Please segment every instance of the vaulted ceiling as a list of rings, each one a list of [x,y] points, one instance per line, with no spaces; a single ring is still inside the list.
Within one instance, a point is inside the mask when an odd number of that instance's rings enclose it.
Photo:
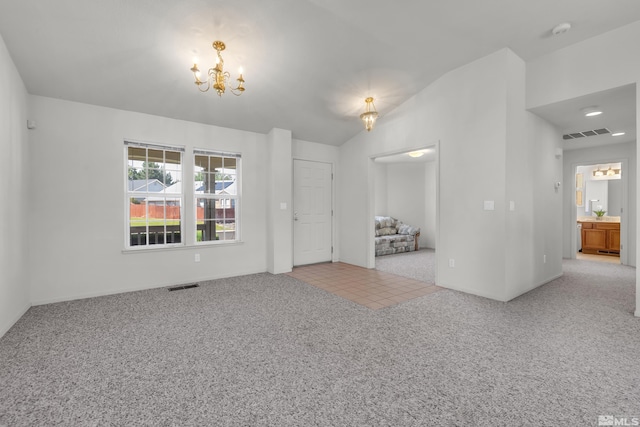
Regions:
[[[507,46],[526,61],[640,19],[640,3],[636,0],[490,0],[394,0],[259,0],[229,1],[203,0],[3,0],[0,4],[0,32],[30,94],[39,95],[263,133],[275,127],[292,130],[294,138],[338,146],[364,129],[358,117],[363,110],[365,97],[372,96],[381,117],[450,70]],[[199,93],[189,70],[197,56],[201,71],[215,65],[212,41],[223,40],[228,48],[223,53],[226,68],[235,79],[238,67],[243,66],[247,92],[238,98],[227,91],[220,99],[214,92]],[[570,22],[573,30],[560,36],[551,36],[551,28],[562,22]]]

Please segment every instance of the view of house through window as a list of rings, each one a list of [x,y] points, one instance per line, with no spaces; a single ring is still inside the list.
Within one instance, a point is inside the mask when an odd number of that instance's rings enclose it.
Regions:
[[[138,143],[125,142],[127,153],[127,178],[128,222],[127,247],[141,247],[153,245],[172,245],[184,243],[182,237],[183,233],[182,212],[183,203],[182,174],[182,148],[164,147]]]
[[[194,151],[194,176],[196,215],[196,242],[223,241],[239,240],[237,224],[239,201],[238,183],[240,156],[236,154],[201,151]]]

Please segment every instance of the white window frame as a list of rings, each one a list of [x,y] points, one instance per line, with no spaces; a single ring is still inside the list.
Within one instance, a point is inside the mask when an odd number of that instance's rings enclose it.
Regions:
[[[184,147],[148,143],[129,140],[124,141],[125,205],[125,225],[124,229],[125,249],[134,251],[137,250],[156,250],[164,248],[177,247],[183,247],[186,245],[185,222],[185,189],[183,184],[180,193],[170,193],[173,199],[173,197],[179,198],[180,204],[180,243],[166,242],[162,243],[150,244],[150,238],[148,220],[146,226],[146,239],[145,244],[131,245],[131,217],[130,200],[133,198],[144,198],[157,197],[159,192],[141,191],[129,190],[129,163],[128,152],[129,147],[175,152],[178,152],[180,156],[180,172],[175,182],[184,182],[185,151]],[[149,205],[145,204],[147,217],[148,219]],[[161,193],[164,197],[169,193]],[[165,221],[166,219],[166,204],[165,206]],[[148,161],[148,150],[147,152],[147,163]],[[164,238],[166,239],[166,229]]]
[[[195,167],[196,156],[203,156],[229,158],[234,158],[236,161],[236,195],[225,194],[223,195],[212,193],[196,193],[194,186],[193,205],[194,212],[193,219],[194,223],[193,228],[193,236],[196,245],[215,245],[234,244],[241,241],[241,205],[242,157],[240,153],[228,152],[205,149],[194,149],[191,161],[194,169],[192,179],[193,180],[196,174]],[[235,223],[235,230],[234,239],[226,240],[213,240],[197,241],[197,225],[198,199],[202,198],[216,200],[231,199],[235,201],[234,215]]]

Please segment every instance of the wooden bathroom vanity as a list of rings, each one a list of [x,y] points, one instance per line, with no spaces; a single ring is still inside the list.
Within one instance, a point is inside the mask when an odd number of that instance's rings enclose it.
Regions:
[[[608,221],[599,221],[594,219],[586,221],[578,221],[581,226],[581,231],[582,253],[615,256],[620,256],[620,222]]]

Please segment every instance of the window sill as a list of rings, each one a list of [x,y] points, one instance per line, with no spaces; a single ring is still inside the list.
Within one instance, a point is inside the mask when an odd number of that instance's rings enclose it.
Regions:
[[[122,249],[121,253],[126,255],[138,253],[150,253],[159,252],[178,251],[208,248],[220,247],[235,246],[244,244],[244,241],[231,241],[229,242],[219,242],[211,243],[209,242],[186,245],[164,246],[154,247],[134,248],[136,247]]]

